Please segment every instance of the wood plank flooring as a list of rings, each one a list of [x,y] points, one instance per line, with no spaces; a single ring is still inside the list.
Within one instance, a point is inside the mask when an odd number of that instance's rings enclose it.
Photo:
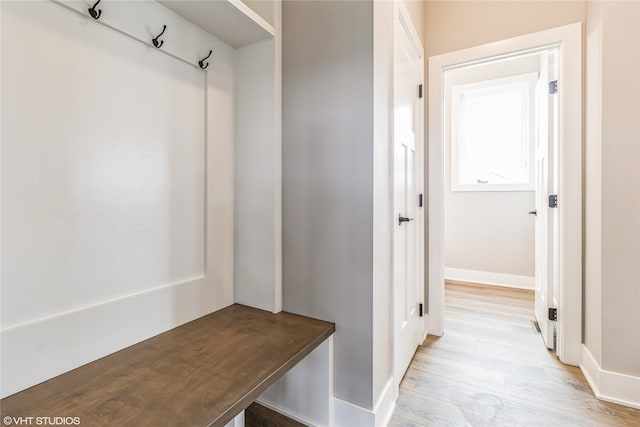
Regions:
[[[535,331],[531,323],[534,318],[533,292],[452,282],[446,284],[445,334],[441,337],[430,336],[418,350],[400,386],[400,394],[396,410],[390,423],[390,427],[429,426],[541,426],[549,427],[592,426],[640,426],[640,410],[600,401],[595,398],[579,368],[562,364],[544,345],[540,334]]]

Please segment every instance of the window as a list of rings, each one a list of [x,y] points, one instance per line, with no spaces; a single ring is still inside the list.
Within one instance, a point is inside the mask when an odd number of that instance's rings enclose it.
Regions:
[[[452,87],[451,106],[451,131],[452,191],[534,191],[534,169],[533,165],[534,147],[534,98],[533,93],[537,77],[537,72]]]

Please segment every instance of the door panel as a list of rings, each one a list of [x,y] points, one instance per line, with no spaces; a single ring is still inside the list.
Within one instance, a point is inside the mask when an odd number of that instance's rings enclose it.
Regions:
[[[422,264],[419,259],[421,252],[420,247],[421,241],[417,207],[417,181],[422,179],[417,151],[418,136],[416,124],[422,124],[420,102],[418,95],[418,85],[421,80],[420,56],[401,20],[396,21],[394,59],[394,233],[394,372],[398,384],[409,364],[420,341],[421,327],[418,306],[420,302],[422,286],[419,269]],[[400,217],[406,218],[406,221],[399,222]]]
[[[549,81],[554,80],[553,65],[554,54],[550,53],[541,55],[541,72],[536,88],[536,139],[535,143],[536,175],[536,209],[537,213],[535,227],[535,313],[545,345],[552,350],[555,346],[554,337],[554,322],[548,319],[548,308],[557,307],[555,299],[556,279],[555,252],[557,245],[554,237],[555,217],[557,209],[549,208],[549,195],[554,194],[556,170],[555,161],[555,153],[557,129],[555,104],[557,96],[549,94]]]

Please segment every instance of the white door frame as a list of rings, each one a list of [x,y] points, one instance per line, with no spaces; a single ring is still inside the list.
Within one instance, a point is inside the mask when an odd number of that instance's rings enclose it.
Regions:
[[[559,148],[558,152],[560,169],[558,179],[558,243],[558,337],[557,354],[562,362],[578,366],[581,361],[582,321],[582,23],[577,23],[436,56],[429,58],[429,273],[429,334],[442,335],[444,331],[444,142],[443,134],[444,128],[443,100],[444,70],[518,55],[524,52],[542,50],[557,46],[559,50]]]

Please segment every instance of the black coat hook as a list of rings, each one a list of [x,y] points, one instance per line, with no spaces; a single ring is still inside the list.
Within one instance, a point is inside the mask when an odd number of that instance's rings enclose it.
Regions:
[[[96,8],[100,2],[102,0],[98,0],[92,7],[88,9],[88,11],[91,17],[97,20],[98,19],[100,18],[102,11],[103,10],[96,10]]]
[[[168,26],[164,25],[163,28],[162,32],[152,39],[153,44],[156,48],[160,48],[163,45],[164,41],[158,41],[159,37],[163,35],[167,27]]]
[[[210,50],[208,55],[204,58],[198,62],[201,69],[206,69],[209,65],[208,61],[205,65],[204,61],[210,57],[212,53],[212,50]]]

